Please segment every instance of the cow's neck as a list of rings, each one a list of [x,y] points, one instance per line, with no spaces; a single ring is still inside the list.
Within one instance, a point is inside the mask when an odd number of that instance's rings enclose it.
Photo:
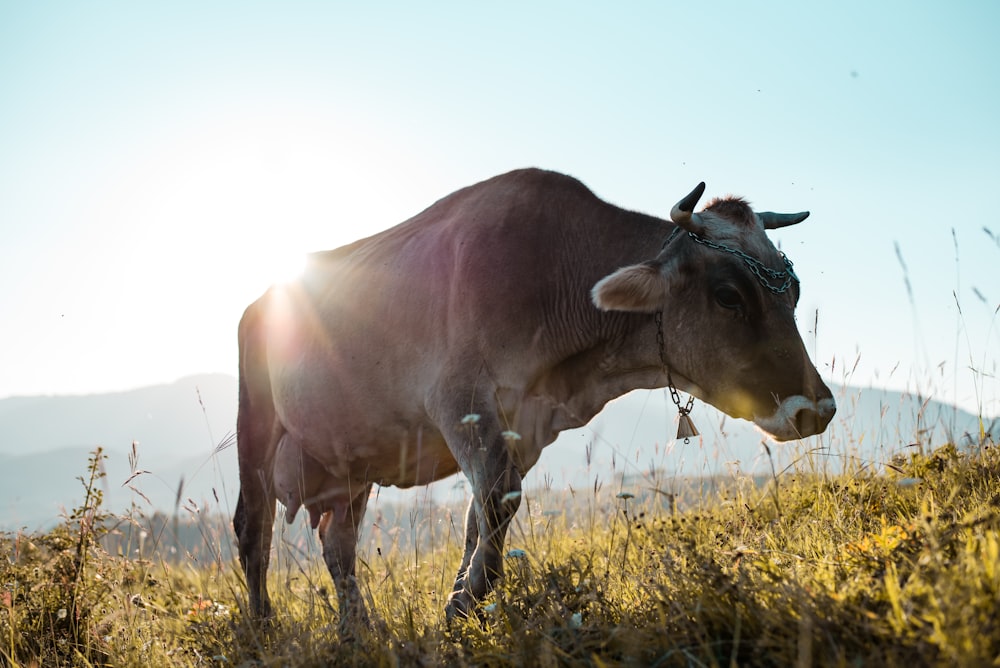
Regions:
[[[666,386],[666,375],[658,357],[655,334],[656,329],[650,316],[617,314],[615,327],[603,330],[607,333],[593,341],[589,347],[569,355],[552,367],[529,389],[528,394],[543,399],[554,408],[552,419],[555,431],[584,425],[598,413],[607,402],[635,389],[649,389]]]

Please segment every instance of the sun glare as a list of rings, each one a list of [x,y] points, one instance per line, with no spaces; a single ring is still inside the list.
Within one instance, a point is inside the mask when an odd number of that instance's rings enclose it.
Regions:
[[[293,252],[289,253],[280,253],[275,256],[273,262],[268,265],[264,273],[263,278],[273,285],[286,284],[297,280],[301,275],[305,267],[306,254],[299,252]]]

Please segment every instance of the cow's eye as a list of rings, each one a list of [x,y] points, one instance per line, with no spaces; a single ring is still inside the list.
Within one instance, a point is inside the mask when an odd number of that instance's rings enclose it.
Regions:
[[[719,305],[725,308],[735,310],[739,310],[743,308],[743,301],[739,292],[731,287],[721,287],[716,289],[714,295],[716,300]]]

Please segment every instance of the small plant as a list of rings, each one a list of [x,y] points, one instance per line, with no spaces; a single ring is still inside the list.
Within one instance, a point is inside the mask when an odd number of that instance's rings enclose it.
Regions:
[[[98,575],[97,563],[104,555],[94,553],[106,519],[100,508],[102,493],[97,485],[104,475],[102,450],[97,448],[88,461],[87,476],[78,478],[84,487],[84,502],[69,513],[63,524],[47,534],[35,538],[21,534],[5,540],[4,551],[8,553],[3,575],[4,587],[3,602],[6,613],[4,617],[7,659],[13,662],[20,656],[63,663],[82,655],[92,662],[107,659],[93,625],[94,617],[107,593],[108,586]]]
[[[113,658],[112,645],[123,634],[115,628],[115,615],[122,612],[123,585],[138,578],[143,565],[139,562],[112,558],[101,546],[101,540],[110,530],[112,517],[101,508],[103,493],[99,486],[105,475],[103,450],[97,447],[89,456],[86,476],[77,477],[84,489],[83,502],[66,515],[63,522],[48,533],[32,536],[21,533],[0,537],[0,551],[5,557],[0,564],[0,579],[3,589],[0,599],[1,656],[11,665],[31,664],[52,665],[105,664]]]

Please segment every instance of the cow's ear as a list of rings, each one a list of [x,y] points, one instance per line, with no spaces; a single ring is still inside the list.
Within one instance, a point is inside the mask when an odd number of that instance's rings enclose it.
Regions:
[[[651,313],[661,309],[667,296],[668,282],[662,271],[662,263],[653,261],[624,267],[601,279],[592,289],[592,301],[599,309],[609,311],[623,311]]]

